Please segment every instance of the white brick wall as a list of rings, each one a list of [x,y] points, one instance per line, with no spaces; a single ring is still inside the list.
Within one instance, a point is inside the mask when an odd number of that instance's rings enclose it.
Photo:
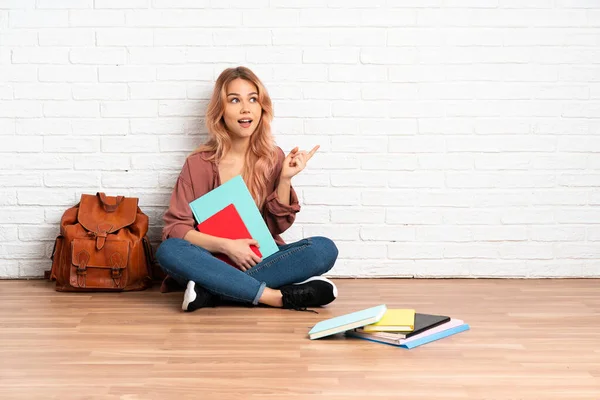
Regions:
[[[247,65],[262,78],[274,99],[276,139],[283,148],[322,146],[310,165],[294,182],[304,207],[295,224],[283,237],[289,241],[321,234],[338,243],[340,258],[331,276],[502,277],[600,277],[600,2],[589,0],[478,0],[311,0],[202,0],[0,0],[0,278],[39,277],[50,265],[49,257],[62,213],[84,193],[105,192],[139,197],[141,207],[151,218],[150,236],[156,246],[160,237],[161,217],[186,154],[206,138],[202,118],[215,78],[225,67]]]

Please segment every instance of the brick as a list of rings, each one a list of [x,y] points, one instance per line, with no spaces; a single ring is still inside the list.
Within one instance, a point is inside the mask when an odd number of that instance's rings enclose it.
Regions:
[[[100,104],[96,101],[47,101],[43,103],[43,111],[45,117],[98,117],[100,114]]]
[[[18,239],[18,228],[15,224],[15,226],[2,225],[4,226],[0,226],[0,241],[5,242],[17,241]]]
[[[153,30],[144,28],[113,28],[109,29],[104,29],[96,31],[96,46],[145,46],[160,45],[160,43],[155,43]]]
[[[198,115],[198,109],[206,109],[208,101],[186,100],[160,100],[158,106],[158,115],[162,117],[162,116],[173,117],[194,117]]]
[[[404,242],[415,241],[415,227],[383,226],[372,226],[364,226],[360,228],[360,238],[364,241],[373,241],[396,242]]]
[[[68,10],[11,10],[10,14],[9,25],[12,28],[40,28],[63,27],[68,27]]]
[[[518,208],[508,208],[502,212],[501,221],[504,224],[553,224],[556,222],[562,222],[554,215],[558,214],[553,210],[540,207]]]
[[[432,210],[409,207],[392,207],[385,209],[385,224],[392,224],[415,225],[438,225],[443,223],[443,214]]]
[[[42,116],[42,104],[36,101],[24,100],[14,100],[10,101],[0,101],[0,118],[33,118]]]
[[[14,82],[26,82],[28,83],[37,81],[37,75],[38,67],[34,66],[20,66],[0,66],[0,75],[3,79],[3,83]]]
[[[99,118],[91,119],[79,118],[77,119],[73,119],[71,123],[73,133],[78,136],[84,135],[91,136],[105,135],[112,136],[120,136],[127,135],[129,131],[129,122],[127,119],[119,118]]]
[[[356,64],[359,59],[359,50],[354,48],[342,47],[328,47],[326,48],[308,48],[303,51],[302,56],[302,62],[310,64],[310,63],[323,64]]]
[[[321,118],[328,117],[332,115],[330,102],[317,100],[307,100],[301,101],[295,100],[291,101],[283,100],[276,103],[276,112],[279,117],[290,117],[313,118]]]
[[[48,187],[81,187],[86,186],[97,187],[99,184],[99,173],[95,172],[63,171],[58,172],[44,172],[44,185]]]
[[[39,66],[39,80],[42,82],[65,82],[69,83],[82,82],[97,82],[98,74],[96,67],[90,66]]]
[[[4,154],[0,159],[0,168],[5,170],[12,169],[17,171],[28,170],[35,170],[39,169],[39,165],[43,165],[55,169],[71,169],[73,165],[72,156],[63,154],[49,154],[35,154],[35,164],[29,157],[25,157],[21,154]],[[36,186],[38,181],[41,183],[41,179],[35,178],[36,174],[32,174],[22,181],[15,179],[11,184],[15,185],[30,182],[25,186]],[[5,177],[5,182],[11,182],[10,178]]]
[[[87,137],[59,136],[52,137],[44,137],[44,152],[57,152],[76,153],[97,152],[99,149],[100,139]]]
[[[113,48],[74,48],[70,50],[69,56],[69,60],[74,64],[106,65],[123,64],[126,62],[126,53],[125,49]]]
[[[12,50],[12,57],[11,59],[13,64],[68,64],[69,60],[69,50],[65,48],[30,47],[23,47],[21,48],[16,48]]]
[[[343,208],[331,208],[331,223],[352,223],[379,224],[384,223],[385,217],[385,210],[376,208],[352,207],[347,207]]]
[[[473,226],[471,230],[475,241],[527,241],[528,239],[528,228],[523,226]]]
[[[4,190],[0,190],[0,206],[8,206],[17,205],[17,194],[15,190],[6,190],[2,189]]]
[[[74,157],[73,166],[75,170],[90,170],[97,171],[95,170],[108,171],[125,171],[131,169],[131,156],[127,154],[120,155],[103,154],[99,155],[75,155]]]
[[[358,136],[359,132],[360,132],[358,120],[350,119],[328,118],[312,118],[308,119],[304,119],[304,133],[312,135],[320,135],[324,134],[331,135],[354,135]],[[276,110],[277,113],[278,108]]]
[[[378,243],[353,243],[338,241],[336,244],[338,248],[340,258],[365,259],[379,259],[386,254],[386,245]]]
[[[6,136],[1,148],[0,153],[8,153],[17,152],[22,153],[41,152],[43,148],[43,137],[35,137],[35,138],[26,136],[24,137],[12,136],[14,137]]]
[[[384,154],[382,155],[365,155],[361,157],[361,169],[366,170],[375,170],[398,171],[413,171],[418,167],[417,156],[413,155],[409,155],[400,157],[390,154]]]
[[[378,153],[384,153],[387,151],[388,143],[388,138],[384,137],[375,137],[353,136],[339,135],[331,138],[331,143],[332,151],[336,152],[361,153],[369,153],[373,152]]]
[[[419,136],[401,137],[390,137],[389,142],[389,151],[392,153],[439,153],[444,152],[445,148],[446,140],[443,136],[427,135],[417,135]]]
[[[385,82],[387,79],[387,69],[385,66],[377,65],[331,65],[328,69],[329,72],[328,77],[329,81],[336,82]]]
[[[429,171],[425,172],[419,171],[411,171],[409,172],[400,172],[389,176],[388,181],[389,187],[394,188],[440,188],[444,186],[444,173],[442,172]]]
[[[360,205],[360,191],[350,189],[328,188],[302,188],[303,196],[303,204],[314,205],[331,205],[336,206],[344,205],[355,206]]]
[[[220,29],[214,33],[212,37],[213,41],[212,43],[208,43],[205,45],[226,46],[234,46],[257,45],[262,46],[271,45],[271,34],[270,30],[265,28],[251,29]]]
[[[146,171],[151,170],[165,171],[166,170],[175,170],[180,171],[181,167],[185,161],[187,154],[177,155],[168,155],[164,154],[159,156],[155,155],[133,155],[131,158],[131,165],[133,169]]]
[[[389,83],[386,84],[376,83],[363,84],[361,92],[363,100],[402,100],[413,99],[418,97],[417,93],[420,88],[415,84]]]
[[[5,135],[14,135],[16,132],[16,127],[15,120],[12,118],[1,118],[0,121],[0,135],[4,136]]]
[[[446,247],[436,244],[411,243],[407,244],[396,243],[387,245],[387,254],[390,259],[438,259],[443,257],[444,249]]]
[[[176,9],[163,9],[161,10],[131,10],[126,12],[126,26],[131,27],[141,27],[145,28],[162,27],[230,27],[242,25],[242,13],[236,10],[205,9],[201,10],[188,9],[184,10]]]
[[[35,100],[71,100],[71,87],[66,84],[45,84],[41,83],[31,84],[23,84],[19,83],[14,85],[14,99]]]
[[[368,206],[416,206],[416,195],[413,191],[385,190],[372,190],[369,189],[365,190],[361,190],[361,204]]]
[[[345,240],[359,240],[359,225],[339,225],[335,226],[322,224],[306,224],[308,225],[303,225],[302,230],[304,237],[308,237],[323,236],[331,239],[335,242]]]
[[[184,133],[184,129],[188,118],[178,117],[169,118],[165,117],[159,118],[136,118],[131,120],[131,133],[134,134],[180,134]]]
[[[149,99],[161,100],[162,99],[185,99],[187,95],[185,84],[167,83],[130,83],[129,88],[131,99],[140,99],[144,100]]]
[[[61,29],[44,29],[39,36],[39,46],[53,46],[57,47],[61,46],[78,47],[91,47],[96,45],[96,34],[93,29],[77,28],[65,28]]]
[[[550,259],[554,258],[553,244],[518,243],[512,243],[510,244],[503,244],[500,248],[500,257],[504,259]]]
[[[564,224],[595,224],[600,223],[600,210],[594,209],[589,209],[582,208],[578,209],[569,209],[571,210],[558,209],[555,213],[556,217],[555,218],[557,223]]]
[[[150,0],[95,0],[94,4],[95,8],[100,9],[144,9],[148,8],[150,4]]]
[[[3,224],[36,224],[44,222],[44,211],[42,208],[26,207],[2,207],[0,210],[0,222]],[[0,249],[0,255],[8,256],[4,254]],[[13,257],[5,257],[9,259]]]
[[[131,187],[142,188],[154,188],[158,186],[158,178],[156,172],[130,171],[126,172],[103,172],[101,178],[101,183],[103,187],[116,189],[117,188],[127,188]]]
[[[158,102],[154,100],[130,100],[126,101],[104,101],[100,103],[100,115],[103,117],[113,117],[117,118],[134,117],[156,117],[158,112]]]
[[[122,83],[123,84],[78,84],[72,85],[72,97],[76,100],[126,100],[128,97],[128,88],[126,84]]]
[[[249,10],[244,10],[242,16],[242,25],[246,27],[260,27],[269,28],[298,26],[300,23],[300,15],[301,11],[292,9],[286,9],[277,8],[273,9]],[[231,21],[231,11],[228,10],[225,18]],[[234,16],[234,22],[235,20],[236,16]]]
[[[130,153],[159,152],[158,137],[154,136],[132,135],[133,136],[115,137],[103,137],[101,144],[101,151],[108,153]]]
[[[19,227],[19,240],[26,243],[29,242],[36,242],[45,241],[49,238],[56,237],[60,232],[58,227],[52,226],[31,226],[23,225]]]
[[[471,227],[455,226],[417,226],[415,230],[416,234],[414,240],[421,242],[473,242],[473,230]]]
[[[125,23],[125,14],[123,11],[111,10],[103,10],[95,9],[93,10],[70,10],[69,15],[69,25],[75,27],[122,27]]]
[[[554,242],[571,241],[575,242],[577,241],[581,242],[585,241],[586,232],[585,227],[581,226],[577,227],[557,226],[532,226],[530,229],[530,236],[531,240],[545,242]]]
[[[0,256],[7,259],[33,259],[45,257],[46,251],[46,246],[43,242],[41,243],[26,243],[28,244],[22,243],[0,244]]]

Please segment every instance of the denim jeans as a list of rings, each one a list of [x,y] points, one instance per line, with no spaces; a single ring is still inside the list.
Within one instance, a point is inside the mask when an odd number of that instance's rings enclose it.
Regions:
[[[170,238],[161,243],[157,251],[156,256],[164,272],[170,275],[180,284],[185,287],[188,281],[192,280],[214,294],[220,295],[224,299],[247,303],[256,305],[266,287],[276,289],[284,285],[301,282],[312,276],[321,275],[332,269],[338,255],[338,250],[333,241],[324,237],[311,237],[281,246],[278,251],[246,271],[239,270],[217,258],[205,249],[182,239]]]

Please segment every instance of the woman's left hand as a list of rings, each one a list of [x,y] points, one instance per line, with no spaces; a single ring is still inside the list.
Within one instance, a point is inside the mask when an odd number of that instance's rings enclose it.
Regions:
[[[296,147],[288,154],[284,160],[280,178],[283,179],[290,179],[304,169],[307,163],[312,157],[321,145],[316,145],[313,149],[308,152],[304,150],[300,150]]]

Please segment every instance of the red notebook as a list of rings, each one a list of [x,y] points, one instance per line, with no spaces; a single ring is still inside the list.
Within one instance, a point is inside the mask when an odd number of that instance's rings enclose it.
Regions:
[[[252,239],[252,238],[243,221],[233,204],[231,204],[222,210],[216,213],[203,222],[197,225],[198,231],[217,237],[232,239]],[[239,268],[227,255],[220,253],[215,253],[214,256],[231,265],[239,269]],[[250,247],[256,255],[262,258],[262,255],[256,246],[252,245]]]

